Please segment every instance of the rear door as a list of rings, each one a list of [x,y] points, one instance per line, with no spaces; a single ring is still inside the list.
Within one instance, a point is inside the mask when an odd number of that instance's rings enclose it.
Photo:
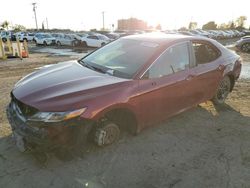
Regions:
[[[197,91],[193,84],[195,75],[194,75],[191,67],[192,58],[190,55],[190,47],[189,42],[181,42],[183,43],[176,44],[167,49],[152,65],[144,74],[142,78],[139,82],[140,96],[140,103],[141,111],[144,122],[144,126],[149,125],[156,121],[160,121],[170,116],[180,112],[196,104],[197,100]]]
[[[195,60],[195,64],[193,66],[192,70],[194,75],[196,75],[193,81],[194,86],[199,93],[199,98],[198,102],[203,102],[212,98],[215,93],[218,86],[219,82],[223,77],[223,73],[225,68],[224,64],[223,66],[224,61],[221,55],[221,52],[211,43],[207,41],[199,40],[193,40],[195,41],[191,41],[191,49]]]
[[[87,39],[87,43],[89,46],[96,47],[100,47],[100,43],[99,45],[100,41],[99,41],[97,36],[88,36]]]

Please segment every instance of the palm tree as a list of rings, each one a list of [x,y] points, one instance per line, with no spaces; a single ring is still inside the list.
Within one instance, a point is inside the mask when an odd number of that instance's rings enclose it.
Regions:
[[[4,21],[1,25],[2,28],[6,28],[8,31],[10,23],[6,20],[7,21]]]

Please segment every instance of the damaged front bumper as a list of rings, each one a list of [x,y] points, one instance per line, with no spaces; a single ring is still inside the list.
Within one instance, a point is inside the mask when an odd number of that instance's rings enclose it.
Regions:
[[[90,124],[78,118],[72,119],[67,121],[54,123],[36,122],[28,121],[20,112],[17,108],[16,104],[12,101],[8,106],[6,111],[9,122],[11,126],[16,145],[21,152],[29,150],[49,151],[57,148],[72,147],[79,140],[78,137],[85,138],[89,132],[90,127],[89,126]],[[78,135],[83,133],[86,135]]]

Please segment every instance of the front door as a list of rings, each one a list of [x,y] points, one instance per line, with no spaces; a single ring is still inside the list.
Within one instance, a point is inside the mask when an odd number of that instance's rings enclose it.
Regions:
[[[193,81],[195,77],[194,73],[190,67],[190,56],[189,43],[185,41],[184,43],[176,44],[165,51],[152,65],[145,73],[139,83],[140,97],[140,102],[141,112],[143,113],[144,125],[146,126],[158,121],[165,119],[170,116],[180,112],[192,106],[196,102],[196,98],[197,92],[193,87]]]

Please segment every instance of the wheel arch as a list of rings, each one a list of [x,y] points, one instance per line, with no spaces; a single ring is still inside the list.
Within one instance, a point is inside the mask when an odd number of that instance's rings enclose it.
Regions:
[[[230,81],[230,92],[233,90],[235,83],[236,80],[234,75],[233,72],[231,72],[227,73],[224,77],[227,77],[225,76],[229,77]]]
[[[119,125],[123,129],[132,133],[132,134],[136,134],[138,131],[138,120],[136,114],[132,108],[128,105],[122,104],[124,105],[119,105],[111,106],[98,113],[95,118],[98,121],[105,119],[113,121]]]

